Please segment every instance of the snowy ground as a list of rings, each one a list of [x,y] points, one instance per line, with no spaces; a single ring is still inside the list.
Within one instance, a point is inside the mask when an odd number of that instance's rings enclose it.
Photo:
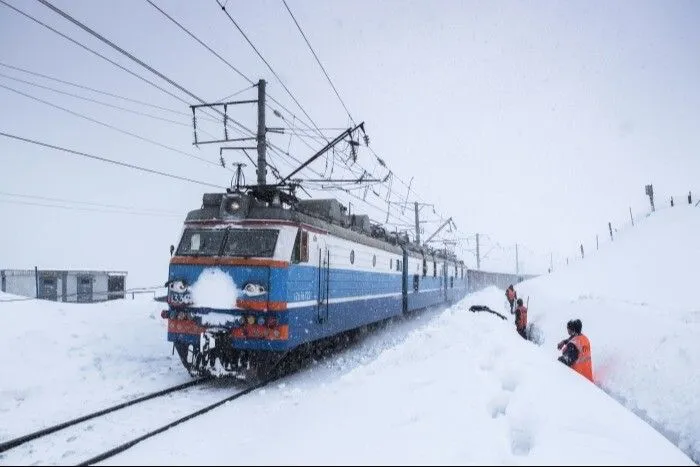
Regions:
[[[517,287],[521,296],[530,297],[530,320],[542,331],[543,346],[524,341],[514,332],[513,325],[490,314],[468,312],[471,303],[504,310],[503,291],[491,287],[446,310],[432,310],[383,326],[351,347],[271,387],[256,392],[141,443],[105,464],[354,464],[639,464],[693,465],[692,460],[634,413],[641,415],[698,461],[699,424],[700,312],[693,302],[691,267],[700,260],[693,233],[700,231],[700,210],[680,209],[657,214],[586,260]],[[165,339],[165,322],[158,317],[162,304],[139,299],[89,305],[24,302],[0,303],[3,377],[0,381],[0,441],[148,392],[189,380]],[[557,362],[556,342],[565,336],[564,323],[572,317],[581,318],[592,345],[597,384],[633,410],[627,410],[599,388]],[[34,462],[16,449],[0,455],[0,464],[13,465]],[[55,441],[41,463],[54,465],[68,447]],[[137,426],[150,416],[146,412],[129,420]]]
[[[595,377],[600,387],[657,428],[695,460],[700,463],[700,332],[700,304],[697,293],[697,266],[700,262],[700,208],[681,206],[655,213],[638,226],[619,234],[614,243],[568,268],[524,283],[519,288],[521,296],[530,297],[529,319],[540,328],[548,341],[547,350],[557,352],[550,344],[565,336],[565,322],[577,317],[583,321],[583,331],[591,340]]]

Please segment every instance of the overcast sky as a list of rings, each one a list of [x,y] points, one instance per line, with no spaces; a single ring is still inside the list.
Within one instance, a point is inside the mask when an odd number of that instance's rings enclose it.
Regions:
[[[425,220],[453,217],[460,238],[471,238],[463,253],[469,265],[475,266],[473,233],[481,232],[483,268],[512,272],[515,268],[515,243],[519,243],[520,272],[536,272],[576,254],[582,241],[587,252],[595,249],[595,235],[605,238],[609,220],[615,226],[629,221],[629,208],[639,214],[649,207],[643,186],[654,183],[657,207],[668,205],[670,195],[684,203],[689,190],[700,196],[700,130],[700,3],[693,1],[648,2],[334,1],[287,1],[356,123],[364,120],[371,147],[395,174],[389,199],[435,203],[437,215],[428,206],[421,211]],[[128,270],[127,287],[162,284],[167,277],[168,245],[177,242],[186,211],[199,207],[202,193],[215,189],[123,168],[0,136],[0,268],[91,268]],[[95,93],[1,66],[1,74],[174,121],[167,122],[82,100],[0,76],[0,84],[214,163],[219,159],[218,145],[193,147],[190,108],[196,101],[36,2],[4,0],[183,99],[183,103],[0,4],[0,63],[178,111],[166,111]],[[266,79],[268,93],[296,115],[296,119],[272,102],[288,123],[268,111],[268,126],[299,125],[305,111],[320,128],[346,128],[351,120],[315,60],[281,0],[250,1],[228,0],[225,7],[298,101],[301,110],[214,0],[155,2],[251,80]],[[201,98],[213,102],[251,85],[145,1],[54,1],[56,5]],[[0,131],[221,186],[229,186],[232,172],[105,127],[0,87]],[[284,135],[269,135],[270,142],[302,161],[323,144]],[[351,198],[353,212],[368,212],[377,221],[385,221],[387,186],[375,187],[384,203],[370,192],[368,198],[381,212]],[[384,175],[373,154],[361,146],[357,165]],[[237,109],[233,116],[250,129],[256,126],[255,107]],[[278,153],[270,156],[284,175],[295,167]],[[63,199],[100,204],[59,203],[7,194]],[[200,120],[200,127],[219,137],[223,127]],[[311,167],[327,176],[331,170],[321,158]],[[227,163],[246,160],[242,153],[225,153]],[[233,99],[254,99],[256,89],[248,89]],[[101,205],[131,206],[127,214]],[[426,224],[424,235],[429,235],[440,224]],[[19,203],[61,204],[65,209]],[[247,180],[252,183],[256,176],[248,163]],[[392,217],[401,215],[401,207],[393,204]],[[411,178],[414,192],[405,198]]]

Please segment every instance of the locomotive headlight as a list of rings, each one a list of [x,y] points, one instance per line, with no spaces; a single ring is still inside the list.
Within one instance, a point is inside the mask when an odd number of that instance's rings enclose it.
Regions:
[[[187,289],[187,285],[181,280],[175,280],[171,282],[168,285],[169,290],[176,293],[184,293]]]
[[[265,294],[267,289],[262,285],[257,284],[253,283],[249,283],[245,285],[242,291],[246,296],[253,297]]]
[[[241,206],[240,202],[238,200],[234,199],[228,203],[228,208],[227,210],[231,213],[236,213],[240,210]]]

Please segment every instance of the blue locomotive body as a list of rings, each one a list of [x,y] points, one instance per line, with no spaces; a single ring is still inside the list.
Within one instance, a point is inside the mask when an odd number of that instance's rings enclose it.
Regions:
[[[419,246],[398,235],[387,235],[380,227],[371,225],[367,216],[347,216],[336,200],[300,201],[290,208],[275,202],[263,202],[246,193],[230,192],[221,194],[205,194],[202,207],[189,213],[179,245],[170,263],[168,283],[168,308],[162,315],[168,319],[168,340],[173,342],[184,364],[192,374],[239,374],[246,378],[246,372],[268,364],[298,346],[332,336],[414,310],[460,300],[467,292],[467,273],[465,265],[452,255]]]

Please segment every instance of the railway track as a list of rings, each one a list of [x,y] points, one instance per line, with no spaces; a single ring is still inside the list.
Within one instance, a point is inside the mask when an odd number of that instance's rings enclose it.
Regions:
[[[168,388],[67,421],[0,443],[0,464],[10,465],[59,464],[90,465],[112,457],[147,439],[232,401],[281,378],[281,374],[275,373],[271,376],[230,394],[230,387],[223,387],[219,380],[204,378]],[[198,391],[205,383],[210,383],[206,391]],[[221,393],[228,393],[222,399]]]
[[[230,378],[202,378],[165,389],[0,443],[0,465],[91,465],[113,457],[141,442],[265,386],[311,366],[318,360],[329,358],[361,338],[361,333],[353,333],[351,338],[345,335],[345,339],[332,339],[308,349],[303,347],[289,353],[273,367],[261,381],[249,384],[232,393],[230,381],[241,382]]]

